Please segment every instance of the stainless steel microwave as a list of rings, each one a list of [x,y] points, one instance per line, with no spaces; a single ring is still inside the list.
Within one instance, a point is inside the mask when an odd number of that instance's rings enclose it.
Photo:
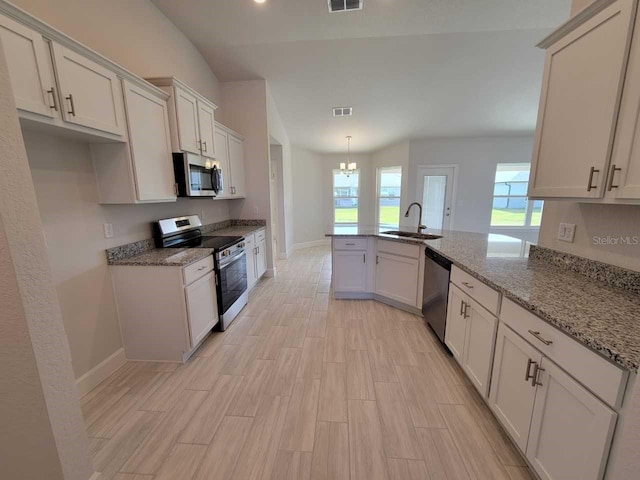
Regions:
[[[190,153],[181,152],[179,153],[173,153],[174,170],[178,191],[178,196],[183,197],[216,197],[224,194],[224,188],[222,171],[219,167],[217,162],[213,160],[204,158]]]

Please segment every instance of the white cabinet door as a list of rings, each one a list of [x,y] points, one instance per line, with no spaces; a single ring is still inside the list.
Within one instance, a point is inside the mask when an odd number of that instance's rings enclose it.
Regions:
[[[419,265],[419,260],[378,252],[377,258],[376,275],[376,294],[415,307],[417,302],[417,292]]]
[[[51,69],[51,60],[48,46],[40,34],[4,16],[0,16],[0,38],[2,43],[16,104],[18,109],[43,115],[49,117],[59,117],[59,102],[53,73]]]
[[[174,201],[176,198],[174,186],[175,182],[173,169],[167,106],[166,101],[152,93],[128,82],[124,81],[123,85],[130,144],[137,194],[139,201]]]
[[[478,390],[482,396],[486,398],[489,392],[489,386],[494,355],[494,347],[496,335],[497,319],[472,299],[468,299],[466,335],[462,366],[471,381]]]
[[[462,364],[465,345],[467,322],[466,313],[468,302],[468,297],[452,284],[450,284],[449,297],[447,311],[447,319],[445,333],[445,343],[459,363]]]
[[[640,28],[636,28],[634,33],[621,104],[611,165],[609,169],[607,184],[607,195],[619,199],[640,199],[640,64]]]
[[[228,135],[228,148],[230,169],[231,187],[231,194],[235,197],[242,197],[246,196],[245,176],[244,148],[243,141],[237,138],[232,135]]]
[[[367,276],[366,251],[334,251],[333,266],[334,290],[337,292],[366,292],[367,288]]]
[[[215,274],[213,271],[185,288],[185,292],[187,304],[191,344],[191,348],[195,347],[211,330],[218,322],[218,312],[216,295]]]
[[[267,269],[266,241],[267,240],[263,239],[258,241],[256,246],[257,248],[256,264],[257,272],[257,277],[260,278],[266,273]]]
[[[178,87],[173,88],[177,122],[178,137],[181,150],[187,152],[196,154],[200,154],[200,139],[198,121],[198,103],[196,97]]]
[[[223,181],[223,189],[218,195],[219,198],[229,197],[232,196],[231,182],[232,182],[230,175],[231,171],[229,167],[229,160],[228,137],[227,133],[220,130],[216,130],[215,134],[216,150],[217,154],[215,162],[222,173]]]
[[[115,73],[73,51],[54,43],[53,48],[54,65],[59,82],[62,116],[65,121],[102,131],[120,135],[124,134],[125,126],[123,111],[123,100],[120,81]]]
[[[251,290],[256,283],[258,279],[257,272],[257,259],[256,261],[257,253],[256,246],[254,238],[254,235],[245,235],[246,266],[247,270],[247,278],[248,290]]]
[[[529,440],[525,455],[540,477],[546,480],[576,479],[585,480],[598,480],[603,477],[617,415],[578,383],[545,357],[541,365],[542,369],[537,379],[538,384]]]
[[[536,366],[541,364],[543,356],[508,327],[501,323],[498,330],[491,385],[489,404],[494,413],[515,442],[522,451],[526,452],[536,391],[532,385],[530,377]]]
[[[529,196],[539,198],[563,197],[568,198],[602,198],[605,188],[606,172],[618,114],[619,98],[626,65],[628,40],[632,31],[634,0],[618,0],[548,48],[546,58],[532,166]]]
[[[216,135],[214,112],[214,108],[207,104],[199,100],[197,101],[198,119],[199,125],[201,154],[208,158],[215,158],[216,156],[215,133]]]

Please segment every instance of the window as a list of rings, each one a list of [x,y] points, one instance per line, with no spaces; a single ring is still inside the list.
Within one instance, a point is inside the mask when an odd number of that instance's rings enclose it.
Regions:
[[[527,194],[530,171],[530,164],[505,164],[497,164],[493,196],[493,206],[491,220],[491,227],[539,227],[541,223],[543,200],[528,200]]]
[[[339,170],[333,170],[333,191],[334,213],[334,223],[356,225],[358,222],[359,181],[360,175],[359,169],[349,175],[344,174]]]
[[[377,217],[379,227],[386,228],[399,228],[402,171],[401,167],[382,167],[378,169],[377,190]]]

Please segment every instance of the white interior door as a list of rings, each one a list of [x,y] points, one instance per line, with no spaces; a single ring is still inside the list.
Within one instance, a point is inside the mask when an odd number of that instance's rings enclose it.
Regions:
[[[453,213],[455,194],[456,166],[424,166],[418,168],[418,185],[417,189],[418,197],[417,201],[421,203],[423,207],[423,216],[421,223],[431,229],[437,229],[448,230],[452,228],[453,222]]]

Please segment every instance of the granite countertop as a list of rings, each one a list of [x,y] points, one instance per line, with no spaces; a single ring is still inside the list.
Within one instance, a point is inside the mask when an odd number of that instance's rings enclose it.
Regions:
[[[435,240],[417,240],[381,235],[376,227],[355,228],[350,234],[343,227],[336,227],[329,236],[374,236],[385,239],[424,245],[451,260],[453,264],[497,290],[510,299],[608,359],[625,368],[637,373],[640,366],[640,296],[632,291],[616,288],[545,260],[544,255],[528,258],[530,243],[506,236],[450,231],[441,232],[443,238]]]
[[[212,255],[214,250],[210,248],[191,248],[177,249],[168,248],[164,249],[153,249],[140,254],[116,260],[111,261],[109,265],[118,266],[153,266],[176,267],[184,267],[203,259]]]

